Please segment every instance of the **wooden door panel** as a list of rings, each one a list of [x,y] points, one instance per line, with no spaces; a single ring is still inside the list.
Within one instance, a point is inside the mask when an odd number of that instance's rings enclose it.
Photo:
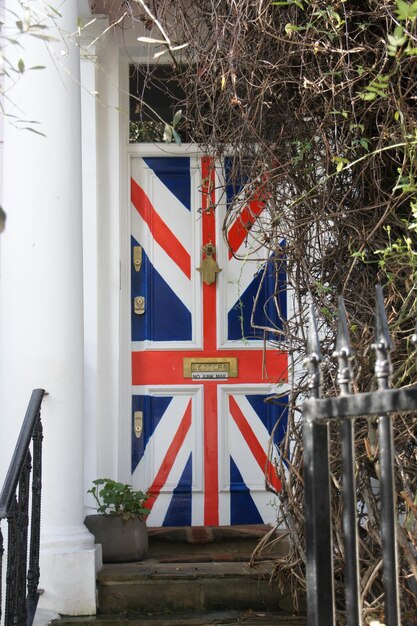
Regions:
[[[224,175],[209,158],[183,157],[131,158],[131,186],[132,414],[132,484],[151,491],[149,524],[154,525],[207,525],[253,523],[272,520],[275,512],[267,505],[272,496],[265,491],[265,477],[278,490],[279,482],[272,459],[278,452],[277,444],[285,426],[273,432],[279,410],[263,401],[287,375],[286,353],[264,349],[261,334],[251,334],[249,308],[259,290],[260,324],[270,321],[285,304],[277,306],[275,270],[267,281],[261,281],[264,261],[259,248],[254,263],[238,261],[231,255],[220,234],[227,202],[222,206],[218,201]],[[213,258],[221,266],[212,283],[202,280],[207,243],[215,249]],[[249,245],[234,226],[236,232],[231,239],[239,246]],[[143,311],[135,307],[137,297],[144,298]],[[140,246],[141,268],[134,269]]]

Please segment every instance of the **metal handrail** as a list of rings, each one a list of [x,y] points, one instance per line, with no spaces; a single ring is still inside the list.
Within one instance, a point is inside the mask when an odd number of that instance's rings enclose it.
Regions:
[[[39,595],[38,585],[39,581],[39,557],[42,449],[42,427],[40,415],[41,402],[46,392],[42,389],[35,389],[32,393],[13,455],[0,496],[0,581],[2,577],[4,547],[1,523],[4,518],[8,521],[8,548],[4,618],[4,623],[20,626],[31,626],[33,622]],[[2,597],[0,593],[0,621],[2,614]]]

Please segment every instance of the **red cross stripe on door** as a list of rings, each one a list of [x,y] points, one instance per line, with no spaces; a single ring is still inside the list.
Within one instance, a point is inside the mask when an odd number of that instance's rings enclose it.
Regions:
[[[230,345],[219,347],[219,339],[217,313],[219,302],[218,280],[210,284],[202,283],[202,348],[187,347],[187,341],[171,346],[165,341],[158,346],[150,342],[141,350],[132,349],[132,385],[141,408],[145,407],[148,396],[157,394],[156,390],[187,389],[182,400],[178,394],[173,400],[179,404],[175,412],[173,402],[169,405],[174,417],[166,418],[164,412],[171,399],[162,398],[158,409],[158,436],[167,439],[163,444],[163,451],[154,468],[149,489],[152,495],[149,505],[151,511],[161,494],[179,458],[192,429],[193,412],[199,413],[203,442],[200,450],[202,473],[202,496],[198,505],[203,509],[200,517],[191,516],[205,525],[217,525],[224,523],[242,523],[237,504],[231,505],[232,512],[223,519],[219,499],[224,484],[220,484],[221,453],[223,448],[224,424],[227,419],[232,419],[229,438],[234,449],[230,463],[230,482],[247,484],[251,477],[243,478],[245,461],[238,467],[237,458],[248,459],[248,467],[253,463],[277,492],[280,488],[280,482],[272,461],[268,456],[265,442],[261,441],[254,416],[260,405],[250,391],[267,383],[271,385],[287,380],[287,353],[236,342],[236,348],[229,349]],[[149,198],[138,182],[132,179],[132,206],[166,256],[184,272],[185,257],[188,276],[190,252],[176,237],[158,214],[158,207]],[[201,249],[209,243],[218,248],[226,243],[216,240],[216,178],[214,161],[205,156],[201,161],[201,210],[190,214],[201,223]],[[184,359],[190,362],[219,359],[221,363],[228,359],[236,359],[237,368],[236,376],[225,378],[184,377]],[[166,506],[163,519],[153,520],[152,524],[183,523],[187,518],[175,514],[174,505]],[[190,457],[184,453],[181,478],[185,495],[189,459],[199,453],[190,451]],[[247,502],[249,488],[239,486],[234,502]],[[232,239],[238,247],[243,242],[238,225],[232,227]],[[255,208],[250,211],[252,221],[262,210],[261,199],[255,198]],[[194,386],[202,391],[202,401],[198,406],[192,392]],[[201,279],[196,267],[191,267],[199,286]],[[240,388],[248,395],[250,401],[238,393]],[[227,401],[221,401],[221,393],[226,393]],[[184,494],[180,502],[188,501]],[[164,185],[171,185],[164,177]],[[182,248],[185,254],[178,254]],[[168,309],[164,315],[171,315]],[[154,265],[158,262],[155,254]]]

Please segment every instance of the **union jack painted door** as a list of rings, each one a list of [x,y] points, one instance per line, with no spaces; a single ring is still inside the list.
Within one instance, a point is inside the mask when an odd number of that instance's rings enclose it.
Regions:
[[[277,308],[274,258],[265,265],[263,249],[253,252],[248,231],[241,220],[230,225],[229,241],[235,251],[246,250],[247,262],[237,261],[227,247],[221,234],[222,223],[232,197],[240,191],[227,182],[229,160],[216,168],[211,159],[184,156],[143,158],[131,157],[131,231],[132,437],[132,483],[135,488],[149,489],[152,494],[148,524],[154,526],[251,524],[275,521],[276,512],[271,504],[274,496],[264,488],[266,479],[276,491],[281,487],[274,463],[278,453],[277,446],[285,430],[285,409],[265,402],[265,398],[276,390],[276,385],[287,378],[287,354],[274,350],[264,351],[262,337],[251,329],[250,317],[253,301],[257,298],[256,322],[279,325],[286,310],[285,292],[281,292]],[[210,259],[215,259],[220,269],[211,285],[203,281],[202,262],[206,256],[202,251],[208,243],[216,248]],[[262,201],[255,198],[248,203],[248,221],[263,211]],[[186,363],[199,363],[197,372],[186,371]],[[226,371],[228,360],[235,363],[236,371]],[[271,275],[260,281],[265,272]]]

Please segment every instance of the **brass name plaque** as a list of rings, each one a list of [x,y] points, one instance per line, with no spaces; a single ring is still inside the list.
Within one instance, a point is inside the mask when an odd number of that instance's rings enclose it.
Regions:
[[[230,377],[237,377],[237,357],[185,357],[183,360],[183,374],[184,378],[191,378],[194,380],[207,380],[226,379]]]

